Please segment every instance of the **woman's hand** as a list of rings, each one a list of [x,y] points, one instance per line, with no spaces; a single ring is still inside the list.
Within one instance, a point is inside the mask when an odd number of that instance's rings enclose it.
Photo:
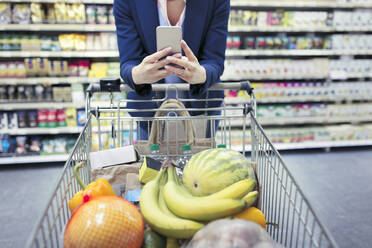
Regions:
[[[132,72],[132,76],[134,83],[138,85],[141,84],[151,84],[169,76],[171,73],[170,71],[163,69],[165,65],[169,64],[171,62],[167,58],[160,60],[169,54],[173,49],[169,47],[162,50],[146,57],[143,60],[138,66],[133,67]]]
[[[198,60],[184,40],[181,41],[181,46],[185,53],[186,57],[179,58],[175,56],[167,56],[168,63],[172,63],[184,68],[178,68],[173,66],[167,65],[165,66],[165,70],[176,75],[190,84],[200,84],[205,83],[206,79],[206,71],[204,67],[199,64]]]

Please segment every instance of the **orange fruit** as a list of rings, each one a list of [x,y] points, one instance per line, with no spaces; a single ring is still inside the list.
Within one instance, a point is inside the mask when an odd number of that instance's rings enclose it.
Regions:
[[[71,248],[75,247],[82,248],[90,248],[94,247],[107,248],[140,248],[143,240],[144,232],[144,224],[142,216],[135,206],[122,198],[115,196],[103,196],[94,198],[83,204],[73,213],[66,227],[64,235],[64,248]]]
[[[266,231],[267,230],[266,225],[266,220],[264,215],[258,208],[252,207],[250,207],[245,210],[233,216],[236,218],[238,218],[251,221],[256,223],[263,227]]]

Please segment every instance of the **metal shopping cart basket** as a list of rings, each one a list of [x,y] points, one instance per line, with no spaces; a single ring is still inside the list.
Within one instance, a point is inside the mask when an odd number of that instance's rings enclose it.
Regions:
[[[219,120],[219,128],[211,132],[212,137],[210,147],[215,147],[219,144],[224,144],[229,148],[240,150],[243,154],[250,155],[252,161],[255,161],[257,166],[256,170],[260,188],[260,198],[259,203],[268,223],[276,223],[268,226],[268,231],[273,239],[285,247],[337,247],[337,245],[314,211],[310,204],[275,148],[256,119],[256,102],[252,87],[249,82],[237,83],[218,83],[208,90],[234,90],[247,93],[251,97],[245,103],[231,102],[230,98],[225,98],[222,107],[202,109],[186,109],[190,111],[219,111],[221,114],[211,115],[192,115],[188,117],[166,115],[161,117],[131,117],[127,113],[142,110],[130,110],[123,107],[131,100],[120,100],[115,102],[113,98],[113,92],[127,93],[132,90],[118,80],[104,79],[98,84],[91,84],[87,90],[86,105],[87,121],[65,165],[43,213],[36,225],[26,247],[62,247],[64,228],[71,214],[68,208],[68,201],[80,188],[73,176],[73,168],[79,161],[87,161],[87,166],[81,170],[81,177],[87,184],[90,180],[89,153],[93,150],[99,150],[136,143],[136,137],[140,136],[137,130],[137,122],[161,121],[166,124],[172,121],[189,120],[210,124],[213,129],[215,123]],[[154,92],[163,92],[166,98],[171,89],[179,97],[179,92],[188,90],[189,86],[185,84],[169,85],[160,84],[151,86]],[[109,106],[103,106],[93,107],[92,96],[97,92],[108,92],[111,97]],[[210,99],[211,102],[223,99]],[[165,99],[158,100],[147,100],[160,102]],[[188,101],[200,101],[195,98]],[[146,100],[141,100],[142,105]],[[228,105],[229,100],[232,105]]]

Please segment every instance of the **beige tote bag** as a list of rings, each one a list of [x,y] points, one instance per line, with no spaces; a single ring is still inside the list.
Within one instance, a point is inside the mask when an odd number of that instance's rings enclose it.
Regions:
[[[171,115],[166,122],[164,128],[162,124],[164,121],[156,120],[158,121],[153,121],[148,141],[142,140],[138,141],[136,147],[137,150],[140,155],[146,155],[150,154],[150,146],[153,144],[159,144],[161,154],[172,155],[182,154],[182,146],[187,144],[191,146],[192,153],[194,153],[211,148],[214,144],[211,138],[198,138],[196,134],[194,125],[192,120],[172,120]],[[179,109],[185,109],[185,106],[179,101],[175,99],[168,99],[162,103],[162,104],[155,114],[155,117],[164,117],[168,111],[163,109],[174,109],[178,116],[189,118],[190,114],[187,110],[176,110]],[[168,122],[168,126],[169,132],[173,133],[172,137],[166,137],[166,126]],[[176,125],[178,125],[178,132],[186,135],[178,135],[178,140],[174,134],[176,129]]]

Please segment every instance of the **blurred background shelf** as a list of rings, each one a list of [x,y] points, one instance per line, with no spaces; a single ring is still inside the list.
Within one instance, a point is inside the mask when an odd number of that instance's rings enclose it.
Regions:
[[[81,103],[63,102],[46,102],[34,103],[30,102],[32,103],[0,103],[0,110],[4,111],[5,110],[12,110],[33,109],[40,109],[59,108],[83,108],[85,107],[85,103]]]
[[[40,163],[44,163],[61,162],[66,162],[69,156],[68,154],[63,154],[61,155],[45,155],[37,156],[39,155],[27,156],[22,156],[4,157],[0,157],[0,164],[21,164]]]

